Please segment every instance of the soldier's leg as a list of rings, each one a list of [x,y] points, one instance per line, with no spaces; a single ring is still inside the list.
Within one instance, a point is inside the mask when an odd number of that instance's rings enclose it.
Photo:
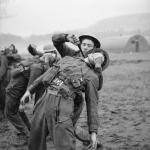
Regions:
[[[10,80],[10,71],[8,68],[7,73],[7,75],[5,77],[1,82],[0,80],[0,110],[3,116],[4,116],[5,103],[6,99],[6,88]]]
[[[2,116],[4,114],[5,100],[5,86],[4,88],[3,84],[0,84],[0,111]]]
[[[54,133],[53,137],[55,148],[57,150],[75,150],[75,139],[74,128],[71,116],[72,116],[73,113],[74,103],[72,99],[64,99],[62,98],[58,106],[58,110],[59,112],[55,114],[58,114],[58,118],[54,128]]]
[[[22,133],[28,136],[29,134],[28,130],[23,121],[22,120],[22,119],[19,114],[18,111],[19,106],[20,102],[19,100],[12,97],[6,94],[6,101],[5,110],[5,114],[8,119],[13,125],[14,127]]]
[[[29,142],[29,150],[46,150],[46,138],[48,134],[48,130],[47,123],[45,116],[45,112],[44,99],[43,100],[39,100],[37,105],[35,107],[34,113],[32,118],[31,125],[30,135]]]
[[[38,117],[35,112],[34,116],[35,114],[33,121],[32,119],[31,128],[29,142],[29,150],[46,150],[46,138],[48,134],[47,124],[46,121],[45,117],[39,118]]]
[[[30,123],[30,122],[25,112],[18,112],[21,118],[28,129],[30,131],[31,126]]]
[[[75,150],[75,146],[76,142],[74,133],[74,129],[71,119],[69,119],[69,120],[58,123],[55,125],[54,134],[54,138],[53,136],[55,148],[57,150]]]

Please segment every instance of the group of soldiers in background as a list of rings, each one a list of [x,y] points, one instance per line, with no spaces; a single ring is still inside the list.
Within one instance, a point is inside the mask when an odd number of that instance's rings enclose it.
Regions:
[[[45,50],[42,54],[42,52],[36,50],[36,46],[31,44],[27,47],[29,54],[30,52],[31,57],[27,58],[23,58],[18,52],[18,51],[13,43],[7,48],[4,49],[6,50],[1,50],[0,57],[0,121],[3,121],[6,117],[19,132],[17,134],[18,138],[21,139],[21,135],[24,139],[24,136],[29,136],[30,124],[29,120],[25,113],[26,112],[20,112],[19,110],[20,100],[29,85],[38,77],[42,74],[50,67],[61,58],[57,56],[57,54],[56,50]],[[35,103],[39,99],[42,94],[44,90],[39,88],[34,97]]]
[[[18,54],[18,50],[16,49],[14,44],[11,44],[8,48],[4,48],[6,49],[0,51],[0,118],[2,119],[4,116],[5,100],[5,89],[7,86],[10,80],[10,71],[15,65],[15,64],[21,60],[21,56],[19,55]]]
[[[0,57],[0,119],[4,118],[5,115],[11,123],[19,132],[17,132],[17,136],[19,140],[23,139],[23,141],[27,141],[27,140],[30,135],[31,124],[25,112],[23,111],[19,111],[20,101],[23,96],[28,88],[29,87],[31,88],[34,81],[48,70],[54,66],[56,66],[60,59],[66,56],[75,56],[88,55],[80,51],[75,51],[68,47],[63,43],[70,42],[77,45],[85,39],[90,40],[94,43],[94,48],[99,49],[95,51],[97,52],[101,51],[104,55],[104,59],[102,65],[102,70],[97,74],[99,78],[99,86],[98,90],[102,88],[103,78],[101,72],[108,66],[109,62],[109,57],[106,51],[100,49],[100,42],[96,38],[86,35],[79,38],[80,42],[74,35],[63,34],[53,35],[52,41],[56,49],[46,50],[43,53],[36,50],[35,46],[30,44],[27,48],[32,57],[28,58],[24,58],[18,54],[18,51],[12,43],[8,48],[1,52]],[[76,116],[74,125],[75,124],[81,113],[83,105],[79,103],[83,103],[83,96],[78,95],[80,96],[76,99],[80,102],[76,104],[74,112]],[[46,89],[42,86],[37,86],[34,95],[34,103],[36,104],[38,100],[42,97]],[[83,135],[80,137],[81,134],[75,136],[80,140],[90,145],[90,140],[89,136]],[[56,150],[63,149],[58,143],[55,146]],[[30,149],[37,149],[36,143],[34,143]],[[28,102],[30,98],[29,97],[25,99],[25,102]],[[97,129],[93,129],[96,131],[92,131],[92,129],[90,134],[93,132],[97,133]],[[46,149],[41,143],[43,147],[39,148],[41,150]],[[98,123],[98,119],[93,121]],[[96,145],[101,146],[97,142]],[[44,135],[42,132],[40,136]],[[98,112],[92,112],[93,114]],[[45,131],[40,130],[44,133]],[[81,44],[86,44],[85,42]],[[96,111],[95,109],[91,111]],[[97,123],[95,128],[97,128]],[[31,138],[30,140],[34,142]],[[59,51],[60,57],[58,54]]]

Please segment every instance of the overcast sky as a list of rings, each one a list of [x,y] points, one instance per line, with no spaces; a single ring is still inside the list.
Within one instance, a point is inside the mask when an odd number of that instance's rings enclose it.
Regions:
[[[129,14],[146,13],[150,12],[150,0],[0,0],[0,33],[10,33],[24,36],[28,36],[31,34],[46,34],[57,31],[69,30],[74,29],[86,27],[91,25],[102,19],[117,16]]]

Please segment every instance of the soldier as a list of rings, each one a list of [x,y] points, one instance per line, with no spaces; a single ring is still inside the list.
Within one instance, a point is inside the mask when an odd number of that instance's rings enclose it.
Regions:
[[[61,57],[67,56],[80,57],[87,57],[89,53],[90,53],[94,52],[97,47],[101,53],[102,53],[104,57],[104,61],[101,67],[103,72],[108,66],[109,64],[109,56],[107,52],[105,50],[101,49],[101,45],[100,41],[96,38],[90,35],[82,35],[78,37],[76,35],[72,34],[66,34],[62,33],[60,34],[55,34],[52,36],[52,40],[54,45],[58,51],[60,53]],[[99,75],[100,84],[99,91],[102,87],[103,83],[103,79],[102,72],[101,72],[97,75]],[[65,43],[68,42],[69,42],[77,46],[80,49],[76,50],[70,47]]]
[[[2,54],[0,57],[0,118],[2,119],[4,117],[3,113],[5,105],[5,88],[7,84],[7,79],[5,77],[7,73],[8,67],[8,61],[6,56]]]
[[[14,64],[19,61],[20,61],[21,58],[20,55],[19,55],[10,49],[8,48],[6,48],[2,54],[0,56],[0,112],[2,116],[4,116],[3,113],[4,115],[5,99],[5,89],[8,84],[10,80],[10,70],[13,65]]]
[[[37,51],[36,53],[40,56],[39,60],[40,58],[40,63],[33,64],[31,67],[30,72],[30,76],[28,84],[28,86],[31,85],[31,84],[34,80],[45,72],[48,68],[53,66],[53,64],[54,64],[60,60],[60,58],[57,54],[56,50],[54,49],[43,49],[44,53],[40,53]],[[38,87],[38,92],[35,93],[35,98],[34,103],[35,105],[38,100],[42,95],[44,91],[44,88],[40,87]],[[31,54],[33,54],[33,50],[34,52],[35,55],[35,48],[34,50],[32,48],[34,47],[31,45],[30,46],[30,50]]]
[[[15,68],[11,70],[11,77],[10,82],[7,87],[6,90],[6,99],[5,110],[5,114],[7,118],[19,132],[18,135],[20,135],[20,138],[23,135],[27,136],[29,134],[28,131],[27,126],[29,129],[28,125],[25,120],[26,115],[23,113],[18,113],[18,109],[21,96],[23,95],[26,90],[27,84],[28,84],[28,80],[29,72],[27,67],[25,68],[24,66],[24,68],[20,66],[20,68]]]
[[[99,79],[97,75],[93,70],[94,68],[97,71],[101,72],[101,64],[103,64],[103,56],[100,50],[96,49],[94,53],[88,55],[88,57],[84,59],[66,56],[60,60],[58,66],[54,66],[36,80],[33,83],[27,90],[21,100],[21,104],[24,105],[25,103],[25,99],[35,92],[37,87],[42,84],[43,86],[47,87],[45,93],[37,103],[35,107],[34,113],[31,126],[31,131],[29,143],[29,150],[46,150],[46,137],[49,133],[54,143],[56,150],[75,150],[75,138],[74,131],[75,131],[72,118],[73,117],[75,101],[77,96],[81,94],[83,90],[85,93],[85,98],[87,106],[88,124],[89,128],[89,132],[91,136],[91,144],[92,148],[96,148],[97,144],[97,140],[96,136],[98,128],[98,114],[97,109],[98,99]]]
[[[96,38],[90,35],[82,35],[78,37],[76,35],[72,34],[66,34],[62,33],[60,34],[55,34],[52,36],[52,40],[54,45],[58,51],[60,53],[61,57],[67,56],[80,57],[87,57],[88,55],[89,54],[96,51],[97,47],[99,50],[97,51],[99,51],[103,54],[104,58],[104,62],[100,65],[102,66],[97,66],[94,70],[97,68],[101,68],[103,70],[99,71],[96,71],[97,76],[98,74],[99,80],[99,89],[97,90],[101,90],[103,84],[103,80],[102,71],[106,69],[108,67],[109,63],[109,56],[107,52],[105,50],[101,49],[101,45],[100,41]],[[78,120],[82,110],[83,104],[82,100],[84,99],[80,96],[77,97],[81,100],[78,100],[79,103],[75,106],[75,109],[77,113],[74,115],[74,119],[77,121]],[[69,42],[77,46],[78,46],[78,50],[76,50],[70,47],[65,43]],[[83,139],[82,137],[76,136],[81,140],[85,141],[84,137],[85,138],[86,136],[88,140],[89,139],[88,135],[84,135]],[[81,131],[78,131],[78,126],[76,132],[78,133]],[[96,65],[98,65],[97,63]]]
[[[18,51],[15,46],[16,45],[12,44],[7,48],[11,51],[12,51],[13,55],[14,54],[18,53]]]
[[[6,90],[6,100],[5,113],[8,119],[19,132],[17,135],[16,140],[13,144],[21,145],[27,143],[27,138],[29,137],[30,123],[25,113],[26,112],[19,112],[18,110],[20,102],[20,99],[23,95],[26,90],[26,89],[36,78],[42,74],[47,70],[49,66],[47,65],[52,65],[48,62],[54,62],[54,60],[52,57],[48,57],[48,58],[41,53],[37,53],[39,52],[35,50],[33,46],[29,45],[28,49],[31,54],[35,56],[43,56],[41,57],[34,57],[34,59],[27,59],[20,62],[18,64],[16,68],[12,69],[11,74],[11,79],[9,84]],[[35,95],[35,103],[43,93],[44,91],[44,89],[39,87]],[[42,57],[44,57],[47,61],[45,62]]]

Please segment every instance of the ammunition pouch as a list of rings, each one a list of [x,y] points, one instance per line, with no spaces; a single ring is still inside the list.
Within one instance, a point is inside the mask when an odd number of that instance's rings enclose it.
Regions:
[[[73,75],[72,77],[71,75],[70,82],[71,84],[74,89],[78,91],[79,90],[84,91],[84,84],[83,79],[81,75]]]
[[[75,96],[74,91],[70,90],[68,86],[66,86],[63,82],[59,87],[51,86],[53,87],[49,86],[48,89],[48,93],[52,94],[53,95],[61,96],[66,100],[71,98],[72,100]]]

